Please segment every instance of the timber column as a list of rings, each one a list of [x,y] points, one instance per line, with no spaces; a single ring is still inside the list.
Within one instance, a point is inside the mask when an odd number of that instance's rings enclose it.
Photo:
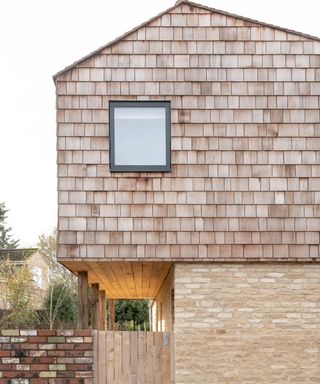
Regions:
[[[114,301],[113,299],[109,299],[108,301],[109,311],[109,315],[108,330],[110,331],[114,331],[115,329],[115,314]]]
[[[100,312],[100,330],[105,330],[106,328],[106,295],[104,290],[100,290],[99,293]]]
[[[100,330],[100,320],[101,316],[100,311],[101,309],[99,297],[99,284],[97,283],[93,284],[92,285],[92,329],[99,330]]]
[[[88,329],[88,272],[86,271],[81,271],[79,272],[78,273],[78,328],[81,329]]]

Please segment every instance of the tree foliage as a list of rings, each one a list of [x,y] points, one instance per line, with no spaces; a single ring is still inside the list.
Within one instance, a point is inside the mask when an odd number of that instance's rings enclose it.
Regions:
[[[75,276],[57,260],[57,230],[54,230],[52,234],[48,235],[49,236],[43,235],[39,236],[38,241],[38,247],[39,251],[48,265],[49,267],[49,277],[50,281],[71,280],[75,280]]]
[[[40,235],[38,243],[39,250],[44,259],[47,263],[49,267],[49,288],[44,301],[45,317],[50,329],[62,327],[74,327],[76,322],[77,314],[76,281],[76,277],[66,268],[57,261],[57,233],[56,229],[50,236]]]
[[[12,229],[6,222],[8,209],[6,209],[6,207],[5,203],[0,203],[0,249],[14,249],[18,247],[19,245],[19,240],[13,240],[12,237],[13,236],[11,233]]]
[[[148,309],[148,300],[118,300],[115,305],[115,321],[117,324],[118,328],[125,330],[147,330],[149,326],[148,325],[148,318],[149,314]]]
[[[37,312],[33,308],[33,293],[35,288],[32,275],[27,264],[17,265],[8,258],[1,261],[0,262],[1,297],[3,299],[6,311],[4,316],[1,320],[0,326],[7,328],[26,328],[35,326],[38,322]]]
[[[46,317],[49,324],[50,329],[57,328],[72,328],[76,326],[77,316],[77,298],[75,290],[70,287],[60,280],[59,282],[55,282],[50,285],[48,292],[45,298],[44,304]]]

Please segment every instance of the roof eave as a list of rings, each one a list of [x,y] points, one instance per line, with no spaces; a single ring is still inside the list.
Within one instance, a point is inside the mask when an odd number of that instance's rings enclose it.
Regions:
[[[15,249],[17,248],[13,249],[1,249],[0,252],[0,260],[2,260],[9,257],[10,259],[11,257],[13,261],[21,262],[19,261],[27,259],[30,257],[35,254],[38,250],[38,248],[21,248]],[[16,260],[13,259],[16,257]]]
[[[55,84],[57,79],[60,75],[62,75],[69,70],[74,68],[86,60],[89,59],[95,55],[98,54],[105,49],[110,48],[115,44],[141,28],[156,20],[158,18],[175,8],[180,4],[175,4],[175,5],[169,8],[157,15],[137,26],[108,43],[106,45],[102,46],[76,61],[70,65],[53,75],[53,80]],[[186,3],[188,2],[186,1],[182,1]]]

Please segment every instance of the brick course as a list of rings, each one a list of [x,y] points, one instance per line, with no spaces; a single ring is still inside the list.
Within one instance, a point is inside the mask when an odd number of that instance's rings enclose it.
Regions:
[[[0,330],[0,384],[93,384],[93,344],[91,331],[63,330]]]

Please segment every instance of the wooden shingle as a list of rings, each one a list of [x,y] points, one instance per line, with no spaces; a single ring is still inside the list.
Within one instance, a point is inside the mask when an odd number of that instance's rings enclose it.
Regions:
[[[319,65],[320,41],[316,38],[184,1],[54,76],[57,88],[59,223],[59,258],[77,258],[131,260],[137,259],[208,260],[319,260],[320,172],[319,164],[320,138],[320,76]],[[109,167],[109,100],[171,100],[171,149],[172,169],[171,173],[111,173]]]

